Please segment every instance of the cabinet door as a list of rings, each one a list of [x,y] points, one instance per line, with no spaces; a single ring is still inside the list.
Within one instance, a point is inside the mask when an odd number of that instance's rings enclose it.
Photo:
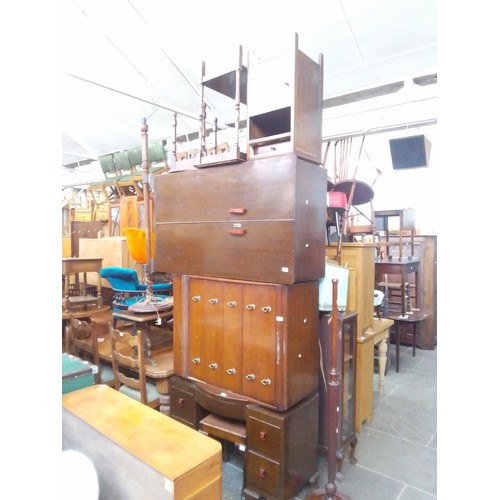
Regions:
[[[274,404],[276,397],[276,315],[280,313],[277,311],[276,288],[271,286],[248,285],[243,287],[242,336],[242,393],[246,396],[268,404]]]
[[[189,376],[216,385],[220,385],[222,381],[222,373],[221,369],[223,349],[223,316],[224,284],[221,282],[192,278],[189,282]]]
[[[341,359],[343,363],[342,370],[342,400],[343,400],[341,408],[342,420],[341,428],[342,428],[340,449],[343,449],[354,435],[355,391],[356,334],[356,315],[345,319],[341,319],[342,337],[342,354]]]
[[[232,283],[228,282],[224,284],[223,307],[222,370],[222,387],[237,393],[241,393],[241,360],[242,356],[241,325],[241,314],[243,307],[242,300],[242,285],[237,283]]]

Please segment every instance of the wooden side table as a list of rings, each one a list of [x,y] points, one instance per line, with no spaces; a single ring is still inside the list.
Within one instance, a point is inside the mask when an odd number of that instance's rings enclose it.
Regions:
[[[400,348],[401,332],[405,325],[411,325],[412,345],[412,356],[415,357],[416,347],[416,338],[418,334],[418,330],[421,322],[431,314],[421,311],[415,311],[403,316],[402,315],[390,314],[389,318],[394,321],[395,325],[396,341],[396,372],[399,373],[399,358]]]
[[[83,273],[83,288],[86,288],[87,284],[87,272],[93,272],[97,273],[97,307],[100,308],[103,302],[102,297],[101,280],[99,272],[101,270],[103,258],[62,258],[62,273],[64,277],[64,310],[68,313],[70,305],[69,288],[71,275],[78,275],[79,273]],[[85,303],[95,301],[95,299],[90,299],[86,300],[81,297],[76,302],[80,305],[84,305]]]
[[[171,298],[171,307],[156,312],[148,313],[137,313],[127,310],[113,312],[113,319],[119,319],[123,321],[128,321],[132,323],[133,331],[136,333],[138,326],[144,325],[144,332],[143,340],[145,345],[143,346],[145,358],[145,363],[154,367],[158,365],[157,361],[154,360],[151,353],[151,349],[150,330],[152,325],[159,319],[169,318],[173,317],[173,298]]]

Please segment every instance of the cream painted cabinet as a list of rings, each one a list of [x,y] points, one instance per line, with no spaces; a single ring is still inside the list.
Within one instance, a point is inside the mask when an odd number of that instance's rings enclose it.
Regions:
[[[342,243],[341,256],[340,265],[345,266],[349,269],[348,288],[347,310],[358,312],[357,329],[357,337],[360,338],[365,331],[369,331],[373,323],[374,309],[374,287],[375,265],[375,256],[376,248],[374,244],[356,243]],[[333,262],[337,252],[336,246],[326,246],[326,256]]]

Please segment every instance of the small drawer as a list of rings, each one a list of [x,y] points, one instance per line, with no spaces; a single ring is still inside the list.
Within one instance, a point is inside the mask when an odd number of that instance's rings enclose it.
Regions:
[[[292,151],[292,145],[290,140],[282,141],[277,141],[273,142],[271,139],[267,144],[264,140],[256,140],[254,144],[250,144],[252,156],[265,155],[275,155],[291,153]]]
[[[272,424],[255,418],[249,417],[247,420],[247,447],[275,460],[279,460],[282,455],[283,432],[282,428]]]
[[[176,388],[171,388],[170,395],[171,395],[170,406],[170,413],[171,417],[184,423],[196,429],[197,429],[196,414],[196,404],[194,395],[185,392]]]
[[[208,411],[199,406],[196,402],[195,389],[194,384],[191,383],[178,377],[172,377],[170,383],[170,416],[175,419],[197,430],[201,419],[208,415]]]
[[[245,456],[245,482],[244,487],[262,492],[274,498],[278,498],[280,491],[280,477],[281,467],[280,463],[268,459],[256,453],[251,450],[247,449]]]

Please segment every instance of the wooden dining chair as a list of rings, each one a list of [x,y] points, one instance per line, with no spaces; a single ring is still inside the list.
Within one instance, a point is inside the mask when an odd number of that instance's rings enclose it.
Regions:
[[[111,346],[112,359],[115,387],[118,391],[150,407],[157,409],[160,405],[160,394],[153,383],[147,381],[146,376],[142,332],[138,329],[135,335],[125,331],[114,329],[110,323],[109,328],[109,335]]]
[[[104,384],[114,387],[114,375],[111,365],[100,359],[98,345],[99,332],[102,327],[92,320],[89,322],[75,318],[71,315],[67,326],[66,341],[66,351],[82,359],[90,362],[98,368],[97,372],[94,379],[96,384]]]

